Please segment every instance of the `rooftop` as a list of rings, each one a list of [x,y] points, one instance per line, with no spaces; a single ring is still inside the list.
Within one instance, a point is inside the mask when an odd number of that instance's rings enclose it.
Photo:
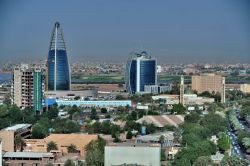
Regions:
[[[156,115],[152,116],[148,115],[147,116],[143,116],[142,118],[137,120],[136,122],[142,124],[145,122],[148,124],[153,124],[157,127],[172,126],[177,126],[183,123],[184,123],[184,115]]]
[[[163,136],[166,138],[164,139],[173,140],[174,138],[173,133],[175,132],[169,131],[165,132],[157,133],[146,135],[140,136],[136,139],[138,140],[151,141],[151,140],[158,141],[159,141],[161,136]]]
[[[124,142],[126,143],[111,143],[105,146],[109,146],[122,147],[160,147],[160,144],[154,143],[155,144],[149,143],[128,143]]]
[[[31,126],[31,124],[16,124],[16,125],[9,127],[8,127],[2,130],[11,131],[16,131],[20,129],[25,129]]]
[[[54,157],[52,153],[44,153],[38,152],[40,153],[36,152],[7,152],[2,156],[5,158],[37,158],[50,157]]]

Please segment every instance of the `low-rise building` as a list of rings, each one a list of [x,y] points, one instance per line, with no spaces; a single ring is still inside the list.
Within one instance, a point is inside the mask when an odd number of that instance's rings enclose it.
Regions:
[[[48,91],[46,95],[47,98],[53,98],[66,99],[70,99],[70,100],[75,98],[76,97],[84,98],[85,97],[96,97],[98,96],[98,92],[97,89],[85,89],[81,90],[74,90],[60,91],[56,90],[58,91]]]
[[[51,153],[45,153],[27,152],[7,152],[3,155],[3,159],[6,165],[9,166],[15,166],[19,165],[26,166],[32,166],[39,165],[44,166],[49,163],[54,163],[54,155]]]
[[[250,93],[250,84],[241,84],[240,86],[240,90],[244,93]]]
[[[3,145],[3,151],[5,151],[10,152],[15,150],[15,146],[14,142],[16,137],[19,136],[21,136],[21,138],[26,139],[31,137],[31,129],[32,125],[30,124],[18,124],[16,125],[2,129],[0,132],[0,139],[2,139]]]
[[[56,143],[59,151],[61,151],[63,155],[68,154],[68,152],[67,148],[72,144],[76,146],[76,149],[83,158],[85,155],[85,146],[90,142],[93,140],[97,140],[98,139],[98,135],[92,134],[94,135],[84,134],[52,134],[47,137],[43,139],[29,139],[25,140],[27,146],[26,147],[25,151],[40,152],[47,152],[47,144],[52,141]]]
[[[172,85],[170,84],[168,85],[145,85],[144,90],[145,94],[146,93],[158,94],[168,92],[172,90]]]
[[[197,96],[197,94],[184,94],[183,96],[184,100],[184,104],[187,105],[203,105],[209,103],[213,103],[215,101],[214,98],[202,97]],[[180,95],[159,95],[155,96],[152,96],[152,99],[155,100],[163,99],[165,100],[165,104],[168,105],[172,105],[180,103],[179,96]]]
[[[59,100],[59,99],[55,101],[58,105],[59,106],[63,105],[66,106],[73,106],[75,105],[81,107],[101,107],[99,108],[108,107],[116,107],[123,106],[121,107],[130,106],[132,105],[131,100],[104,100],[94,101],[78,100]]]
[[[147,135],[139,136],[137,137],[135,142],[138,143],[161,143],[162,147],[171,147],[173,146],[174,136],[173,137],[174,132],[168,131],[165,132],[157,133]],[[163,137],[163,140],[161,140],[161,137]],[[164,142],[161,142],[162,141]]]
[[[133,144],[123,143],[120,143],[116,144],[112,144],[105,146],[105,166],[116,166],[127,165],[148,166],[160,166],[161,163],[160,160],[161,153],[160,144]]]

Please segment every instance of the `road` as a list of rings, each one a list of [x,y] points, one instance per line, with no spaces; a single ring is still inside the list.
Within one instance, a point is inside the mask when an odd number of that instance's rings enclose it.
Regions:
[[[238,144],[237,138],[234,132],[232,131],[228,131],[228,135],[231,141],[231,147],[232,145],[231,153],[234,154],[238,155],[241,159],[245,159],[245,156],[240,146],[239,147],[239,142]]]
[[[237,155],[242,159],[247,159],[246,154],[244,150],[239,145],[235,131],[234,132],[231,128],[229,132],[228,130],[228,136],[230,137],[232,148],[232,154],[236,154]],[[239,114],[239,110],[236,110],[236,114],[237,118],[238,119],[241,126],[242,130],[244,130],[248,132],[250,132],[250,130],[249,126],[248,126],[246,121],[242,118],[241,118]]]

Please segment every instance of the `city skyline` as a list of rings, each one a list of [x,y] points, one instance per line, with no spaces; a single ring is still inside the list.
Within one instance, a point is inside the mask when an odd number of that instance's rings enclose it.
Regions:
[[[131,52],[146,51],[161,62],[170,63],[194,63],[199,62],[218,63],[222,62],[227,63],[250,63],[250,47],[250,21],[248,20],[250,3],[246,0],[238,1],[226,0],[216,1],[202,1],[193,0],[188,2],[182,1],[175,2],[167,1],[159,1],[155,3],[148,1],[138,1],[134,2],[128,1],[75,1],[69,5],[66,1],[60,1],[60,3],[44,1],[40,2],[36,1],[24,1],[22,2],[15,1],[1,1],[0,16],[2,21],[1,27],[0,52],[1,62],[27,62],[45,60],[48,49],[48,44],[52,26],[54,22],[59,21],[64,28],[65,36],[67,39],[66,45],[71,62],[84,62],[89,61],[112,62],[125,62]]]

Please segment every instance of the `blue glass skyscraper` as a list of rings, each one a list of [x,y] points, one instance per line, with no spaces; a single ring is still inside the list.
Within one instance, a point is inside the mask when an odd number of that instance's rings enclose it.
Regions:
[[[147,85],[155,85],[157,84],[156,65],[157,67],[156,60],[157,59],[153,59],[144,51],[139,54],[135,54],[127,61],[125,77],[125,82],[127,91],[132,94],[137,93],[144,92],[144,86]]]
[[[50,42],[48,57],[47,68],[48,66],[48,90],[70,90],[70,68],[67,53],[64,39],[61,27],[59,22],[56,22],[54,26]]]

